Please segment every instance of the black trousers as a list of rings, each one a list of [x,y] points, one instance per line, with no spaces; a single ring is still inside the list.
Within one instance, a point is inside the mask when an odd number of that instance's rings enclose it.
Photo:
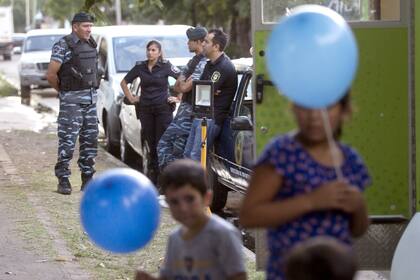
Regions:
[[[166,104],[157,105],[139,106],[139,115],[141,126],[141,140],[146,142],[149,148],[148,175],[152,182],[156,184],[159,171],[158,164],[157,149],[157,145],[161,137],[173,119],[172,108],[169,104],[165,103]]]

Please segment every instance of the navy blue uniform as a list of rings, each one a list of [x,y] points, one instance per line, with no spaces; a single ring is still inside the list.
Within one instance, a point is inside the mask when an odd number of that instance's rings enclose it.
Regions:
[[[157,144],[162,135],[172,120],[172,107],[167,101],[169,96],[168,85],[168,77],[170,76],[177,79],[180,74],[180,70],[169,62],[165,60],[157,62],[150,71],[148,67],[148,60],[137,63],[127,74],[124,78],[126,83],[130,83],[139,76],[141,80],[140,82],[141,92],[138,109],[141,126],[141,137],[143,145],[147,145],[149,149],[148,176],[156,184],[158,172]]]
[[[214,120],[207,120],[207,146],[209,150],[212,146],[214,141],[220,133],[221,126],[229,114],[231,105],[236,92],[238,83],[236,69],[228,56],[223,53],[220,57],[213,62],[208,61],[206,65],[200,80],[211,80],[214,85]],[[196,118],[193,122],[191,131],[185,149],[185,157],[190,158],[197,161],[201,161],[201,119]]]

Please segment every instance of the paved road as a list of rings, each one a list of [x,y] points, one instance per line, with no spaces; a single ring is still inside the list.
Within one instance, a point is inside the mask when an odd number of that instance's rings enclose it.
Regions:
[[[8,61],[3,61],[5,60],[0,59],[0,73],[2,73],[7,78],[9,82],[11,82],[14,86],[19,87],[18,63],[18,62],[20,58],[20,55],[12,55],[12,60]]]

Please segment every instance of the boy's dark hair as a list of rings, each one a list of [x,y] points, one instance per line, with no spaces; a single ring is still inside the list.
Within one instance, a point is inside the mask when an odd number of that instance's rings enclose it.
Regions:
[[[286,279],[291,280],[352,280],[357,270],[357,263],[354,255],[352,252],[350,247],[343,244],[332,238],[322,237],[318,237],[306,241],[296,246],[287,257],[285,263],[285,269]]]
[[[188,184],[193,188],[200,192],[200,194],[205,195],[207,191],[206,175],[205,171],[199,163],[195,161],[188,159],[182,159],[173,162],[168,165],[163,171],[161,175],[160,181],[162,189],[164,193],[169,189],[177,189],[182,187]]]
[[[214,36],[212,40],[213,44],[218,44],[219,46],[219,51],[224,51],[228,43],[228,35],[221,30],[219,29],[212,29],[208,31],[209,35],[210,33],[214,34]]]

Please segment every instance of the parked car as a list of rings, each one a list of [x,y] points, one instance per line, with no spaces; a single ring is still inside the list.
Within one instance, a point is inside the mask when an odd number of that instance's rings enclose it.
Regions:
[[[103,77],[98,90],[98,97],[97,108],[99,121],[104,131],[106,148],[111,154],[120,157],[121,127],[120,115],[123,97],[124,95],[120,86],[121,81],[130,69],[134,66],[136,62],[146,59],[146,45],[150,40],[155,39],[159,40],[162,44],[164,58],[170,60],[172,64],[183,68],[192,56],[188,49],[187,44],[186,30],[191,26],[181,25],[135,25],[131,26],[113,26],[99,27],[94,29],[93,34],[98,37],[99,67],[100,72]],[[175,84],[175,79],[171,78],[169,80],[170,85]]]
[[[18,66],[20,78],[20,83],[22,103],[28,104],[30,100],[30,92],[33,87],[42,88],[49,88],[50,86],[46,78],[46,75],[51,56],[52,47],[59,39],[68,34],[72,31],[65,29],[37,29],[29,31],[23,45],[22,53]]]

